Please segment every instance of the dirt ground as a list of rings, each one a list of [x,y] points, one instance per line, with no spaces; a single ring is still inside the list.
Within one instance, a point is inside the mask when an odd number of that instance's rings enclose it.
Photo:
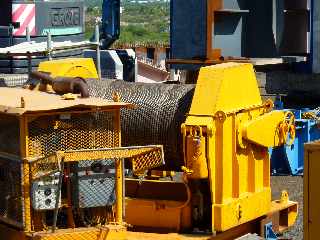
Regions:
[[[303,238],[303,177],[299,176],[272,176],[271,179],[272,197],[274,200],[280,198],[282,189],[283,190],[287,190],[288,191],[290,200],[295,201],[297,201],[299,204],[298,212],[298,216],[295,224],[288,232],[284,233],[283,237],[295,240],[302,240]]]

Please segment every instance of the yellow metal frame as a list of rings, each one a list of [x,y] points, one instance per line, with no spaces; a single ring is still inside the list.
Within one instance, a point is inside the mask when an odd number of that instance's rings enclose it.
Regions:
[[[31,208],[30,189],[30,184],[32,175],[31,172],[30,164],[35,161],[35,157],[30,157],[28,147],[29,138],[28,123],[39,116],[58,114],[57,112],[52,112],[42,113],[36,113],[26,114],[19,116],[20,126],[20,153],[22,160],[23,158],[22,167],[23,211],[23,220],[24,226],[23,230],[14,230],[9,227],[5,227],[1,225],[0,230],[1,236],[6,235],[6,239],[18,239],[15,237],[19,236],[19,239],[47,239],[45,240],[54,239],[89,239],[96,240],[119,239],[124,239],[123,212],[123,204],[122,200],[116,202],[116,221],[117,225],[110,225],[98,228],[74,229],[69,229],[57,230],[54,234],[50,232],[35,232],[34,225],[33,212]],[[122,186],[123,178],[122,169],[123,171],[122,161],[118,159],[116,166],[116,184],[117,186],[116,191],[118,199],[122,199],[123,191]],[[120,114],[119,108],[104,111],[109,112],[111,111],[115,113],[114,123],[117,141],[115,147],[120,147],[121,143]],[[74,114],[89,112],[95,112],[94,109],[90,111],[82,111],[68,112],[68,114]],[[150,151],[150,147],[146,149]]]
[[[28,233],[21,231],[15,229],[6,225],[0,224],[0,236],[3,237],[4,235],[6,240],[62,240],[60,239],[67,240],[123,240],[127,239],[126,234],[126,227],[119,225],[107,225],[99,227],[76,228],[74,229],[59,229],[55,231],[55,233],[49,232],[51,231],[45,232],[30,232]]]
[[[52,113],[33,113],[20,116],[20,128],[21,154],[23,158],[23,189],[24,229],[20,231],[10,228],[9,239],[20,234],[25,239],[65,240],[74,239],[104,240],[111,239],[124,239],[124,209],[130,210],[128,218],[133,218],[137,225],[170,228],[180,232],[182,227],[191,227],[192,210],[191,206],[192,196],[188,185],[207,178],[210,187],[212,216],[212,232],[222,232],[234,237],[237,230],[247,231],[246,226],[250,226],[273,212],[277,213],[283,211],[287,217],[287,225],[291,225],[296,217],[297,209],[297,204],[283,200],[279,203],[271,203],[269,146],[277,146],[284,143],[289,129],[285,112],[270,112],[270,102],[263,103],[258,89],[252,64],[238,64],[230,63],[200,69],[199,77],[190,111],[185,122],[181,127],[182,132],[185,164],[182,168],[186,177],[185,184],[188,197],[185,201],[176,201],[153,199],[128,199],[126,207],[123,186],[124,179],[123,172],[124,164],[121,155],[116,162],[116,189],[115,224],[92,228],[61,229],[54,232],[35,232],[30,197],[30,183],[32,176],[30,163],[35,160],[28,155],[28,143],[29,139],[28,122],[38,116]],[[114,121],[116,140],[114,147],[120,147],[121,143],[120,114],[120,108],[110,110],[115,113]],[[170,219],[166,222],[157,225],[157,220],[166,218]],[[0,233],[5,232],[6,228],[0,225]],[[139,208],[143,212],[139,220]],[[154,181],[155,185],[160,185],[160,181]],[[61,154],[67,156],[67,151]],[[261,128],[268,129],[263,132]],[[153,220],[151,224],[147,219]]]
[[[24,210],[24,223],[25,225],[24,230],[27,234],[34,231],[32,221],[32,215],[30,195],[30,181],[31,175],[30,166],[30,162],[34,161],[34,158],[29,158],[28,153],[29,152],[28,147],[29,136],[28,127],[28,122],[39,116],[43,116],[43,113],[34,113],[30,114],[25,114],[20,117],[20,135],[21,139],[20,142],[21,150],[21,154],[24,160],[23,165],[23,196],[24,202],[23,206]],[[114,109],[112,110],[107,110],[107,112],[113,111],[115,115],[114,121],[115,131],[118,136],[118,142],[115,142],[115,147],[120,147],[121,143],[120,114],[120,109]],[[116,164],[116,187],[117,185],[116,191],[117,197],[122,195],[122,167],[120,164]],[[116,223],[123,224],[122,212],[123,206],[122,201],[116,201]],[[68,114],[74,114],[71,110]],[[52,113],[47,114],[59,114],[56,112]],[[47,237],[43,239],[52,239]],[[91,113],[96,111],[92,110]],[[85,113],[83,112],[76,112],[79,113]],[[115,162],[121,162],[120,160]],[[97,231],[96,229],[93,231]]]
[[[124,219],[124,174],[124,165],[123,158],[131,158],[134,172],[139,173],[153,167],[161,166],[164,162],[163,150],[162,146],[154,145],[153,146],[121,147],[121,137],[120,114],[119,108],[111,109],[105,111],[114,113],[113,121],[115,141],[113,148],[80,150],[60,151],[53,155],[39,158],[33,156],[29,156],[29,150],[28,146],[29,138],[28,123],[41,116],[48,115],[58,115],[66,112],[59,112],[35,113],[25,114],[20,116],[20,149],[23,160],[23,175],[22,179],[23,189],[23,209],[24,215],[23,217],[24,227],[23,231],[13,231],[10,236],[20,235],[26,237],[26,239],[43,239],[47,240],[56,239],[89,239],[96,240],[119,239],[124,239],[125,226]],[[34,225],[34,221],[33,212],[31,208],[30,189],[30,185],[31,179],[41,177],[34,173],[38,163],[49,163],[58,162],[53,166],[58,166],[62,159],[65,163],[84,160],[98,160],[102,158],[115,158],[116,186],[116,194],[115,215],[115,225],[108,225],[99,227],[80,229],[82,228],[56,230],[55,233],[47,232],[37,232]],[[77,114],[91,112],[95,112],[95,110],[88,111],[71,111],[67,114]],[[144,162],[144,158],[147,154],[146,162]],[[58,169],[52,169],[52,171],[58,171]],[[152,160],[152,154],[155,154]],[[44,174],[48,174],[46,171]]]
[[[24,212],[24,219],[25,231],[29,232],[32,231],[31,215],[31,211],[30,190],[30,178],[29,174],[30,170],[28,160],[27,162],[28,154],[28,125],[27,127],[28,122],[27,117],[21,115],[20,120],[20,153],[23,160],[24,158],[23,165],[23,172],[22,170],[23,177],[23,192],[24,206],[23,204]]]
[[[151,145],[147,146],[123,147],[100,149],[88,149],[76,150],[60,151],[52,156],[47,157],[34,161],[31,165],[31,171],[36,168],[37,164],[50,163],[56,163],[53,165],[59,166],[62,161],[65,163],[72,162],[86,161],[88,160],[115,159],[116,179],[115,185],[116,187],[116,194],[118,201],[116,201],[116,207],[115,211],[116,219],[116,224],[120,225],[124,224],[124,192],[123,188],[124,184],[123,171],[124,173],[123,159],[130,159],[133,165],[142,165],[142,167],[138,168],[133,167],[133,171],[135,174],[139,174],[143,171],[153,168],[161,166],[164,164],[163,147],[159,145]],[[153,150],[154,156],[153,161],[144,161],[144,156],[151,153]],[[52,169],[51,168],[52,172],[45,172],[45,175],[50,175],[53,171],[57,172],[59,169]],[[40,178],[37,174],[34,178]],[[32,176],[35,174],[31,173],[30,175]]]
[[[124,179],[124,163],[123,159],[118,159],[120,160],[116,161],[115,167],[116,171],[116,200],[117,198],[116,205],[116,222],[120,224],[124,223],[123,222],[124,216],[123,207],[124,209],[124,201],[123,203],[124,195],[124,191],[123,187]],[[115,125],[115,131],[118,136],[118,146],[121,146],[121,131],[120,114],[120,110],[116,110]]]

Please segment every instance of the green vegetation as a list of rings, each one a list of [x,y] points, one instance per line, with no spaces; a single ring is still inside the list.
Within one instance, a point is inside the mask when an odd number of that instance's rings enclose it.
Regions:
[[[169,2],[163,2],[137,3],[131,3],[127,1],[121,1],[123,11],[121,15],[121,31],[119,43],[137,43],[135,42],[144,43],[149,42],[168,43],[169,39]],[[92,37],[94,22],[95,17],[101,16],[101,10],[102,0],[87,0],[86,37]]]

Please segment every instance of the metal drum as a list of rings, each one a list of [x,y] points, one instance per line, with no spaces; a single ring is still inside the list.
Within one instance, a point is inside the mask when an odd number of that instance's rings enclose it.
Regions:
[[[138,108],[127,110],[123,109],[121,113],[123,117],[121,120],[122,136],[122,146],[139,146],[147,144],[158,144],[163,145],[166,160],[165,168],[180,171],[180,166],[183,165],[183,153],[182,144],[181,125],[185,120],[191,104],[194,90],[194,85],[159,84],[143,83],[131,83],[123,81],[105,81],[87,80],[90,96],[112,100],[113,93],[118,93],[122,101],[135,104]]]

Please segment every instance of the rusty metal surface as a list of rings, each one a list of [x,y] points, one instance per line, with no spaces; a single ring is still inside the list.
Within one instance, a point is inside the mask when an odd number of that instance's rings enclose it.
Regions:
[[[125,107],[129,107],[133,105],[131,104],[120,102],[113,102],[102,99],[96,98],[85,98],[87,99],[78,98],[74,100],[66,100],[62,99],[59,95],[35,91],[27,90],[29,89],[8,88],[2,87],[4,88],[0,88],[0,112],[10,114],[14,114],[21,115],[27,112],[38,112],[45,111],[60,110],[70,108],[89,108],[98,107],[104,109],[111,109]],[[22,97],[24,102],[22,104]]]
[[[138,81],[141,82],[147,80],[151,81],[160,82],[168,80],[170,76],[170,73],[163,69],[161,69],[154,65],[146,63],[147,62],[138,61]]]

